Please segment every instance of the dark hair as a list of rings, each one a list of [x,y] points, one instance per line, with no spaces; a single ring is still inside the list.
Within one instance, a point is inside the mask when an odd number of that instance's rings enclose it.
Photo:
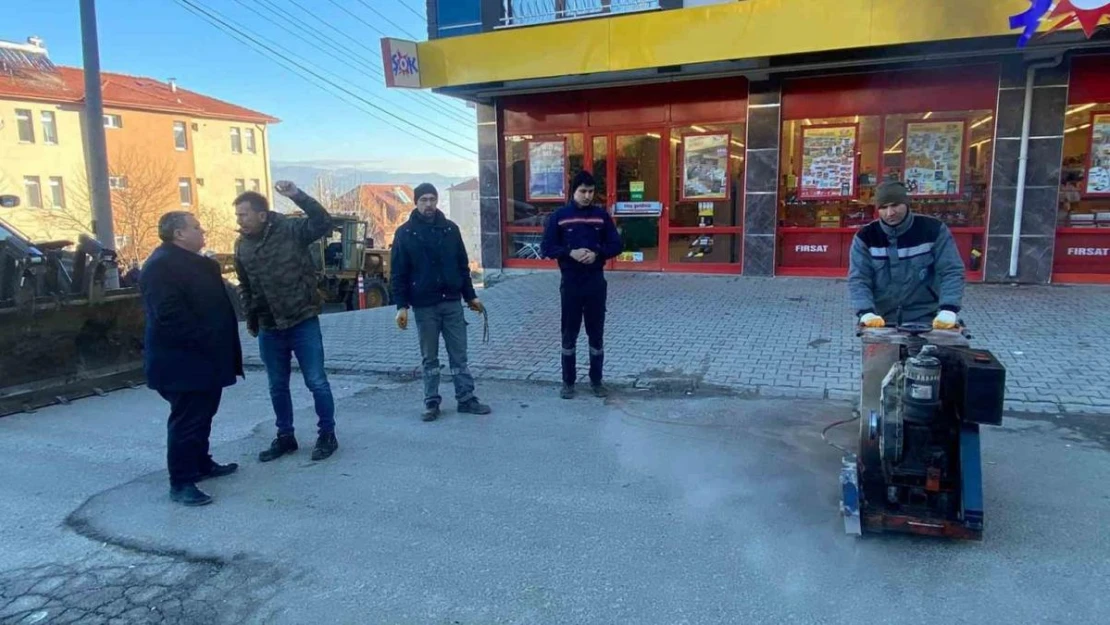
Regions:
[[[576,192],[578,188],[583,186],[590,187],[596,187],[596,182],[592,174],[588,171],[582,170],[575,175],[572,180],[570,190],[572,194]]]
[[[259,193],[254,191],[248,191],[240,194],[233,202],[233,207],[245,202],[248,203],[251,209],[256,212],[265,212],[269,210],[269,203],[266,197]]]
[[[175,240],[175,235],[176,231],[188,227],[188,217],[193,215],[186,211],[172,211],[164,214],[159,220],[158,229],[159,238],[164,242],[171,243]]]

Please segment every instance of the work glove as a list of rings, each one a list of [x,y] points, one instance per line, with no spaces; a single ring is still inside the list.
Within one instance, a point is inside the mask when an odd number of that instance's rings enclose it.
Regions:
[[[485,310],[484,306],[481,301],[477,298],[476,298],[468,302],[469,309],[475,312],[479,313],[483,313]]]
[[[938,313],[933,322],[933,327],[936,329],[952,329],[956,327],[958,320],[956,313],[947,310],[943,310]]]
[[[859,321],[860,325],[871,328],[880,328],[885,327],[885,321],[882,317],[872,313],[866,313],[861,316]]]
[[[397,325],[400,330],[406,330],[408,323],[408,308],[403,308],[398,310],[395,320]]]

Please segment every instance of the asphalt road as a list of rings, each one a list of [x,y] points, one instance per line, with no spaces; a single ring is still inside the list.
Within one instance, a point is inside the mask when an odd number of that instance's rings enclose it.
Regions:
[[[447,413],[435,424],[420,423],[418,384],[370,378],[332,378],[339,400],[339,453],[322,464],[308,460],[314,418],[304,388],[295,391],[302,452],[263,466],[252,460],[272,434],[262,373],[230,390],[212,435],[216,459],[243,463],[239,474],[204,484],[217,501],[204,509],[184,509],[168,503],[164,467],[164,403],[149,390],[126,391],[0,421],[0,623],[637,623],[1094,623],[1110,621],[1110,488],[1110,438],[1104,418],[1013,418],[984,434],[987,538],[980,544],[892,536],[847,537],[837,514],[839,453],[820,441],[820,425],[847,415],[841,403],[636,394],[561,402],[553,386],[480,382],[479,393],[496,411],[485,418]]]

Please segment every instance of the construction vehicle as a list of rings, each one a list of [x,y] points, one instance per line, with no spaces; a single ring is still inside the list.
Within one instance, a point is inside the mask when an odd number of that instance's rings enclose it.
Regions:
[[[0,221],[0,417],[145,383],[142,355],[144,316],[138,288],[106,288],[108,274],[118,271],[115,251],[82,234],[75,247],[71,241],[32,242],[18,230]],[[1,196],[0,206],[8,208],[20,205],[18,196]]]
[[[984,528],[984,502],[980,448],[980,425],[1002,425],[1005,389],[1005,369],[989,351],[970,347],[967,329],[934,330],[930,324],[905,324],[887,328],[861,328],[858,332],[863,348],[861,397],[855,418],[830,425],[859,421],[858,447],[854,452],[845,450],[840,478],[842,492],[841,509],[847,534],[895,532],[975,540],[981,540]]]
[[[319,277],[319,287],[327,303],[345,305],[347,311],[385,306],[389,304],[388,273],[390,250],[374,249],[374,239],[367,237],[368,223],[352,215],[332,214],[334,228],[332,234],[313,243],[310,252]]]

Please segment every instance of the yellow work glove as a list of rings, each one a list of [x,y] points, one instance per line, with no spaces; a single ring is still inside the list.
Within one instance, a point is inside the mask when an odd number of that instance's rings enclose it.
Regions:
[[[402,308],[404,309],[399,309],[396,315],[396,323],[399,329],[403,330],[407,329],[408,321],[408,309]]]
[[[933,327],[936,329],[954,329],[958,322],[958,317],[953,311],[943,310],[938,313],[933,322]]]
[[[872,313],[866,313],[861,316],[859,321],[860,325],[871,328],[880,328],[885,327],[885,321],[882,317]]]

